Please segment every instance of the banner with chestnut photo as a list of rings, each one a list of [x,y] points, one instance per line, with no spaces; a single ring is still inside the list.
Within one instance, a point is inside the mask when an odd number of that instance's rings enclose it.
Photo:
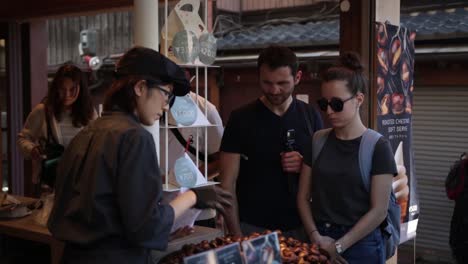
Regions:
[[[377,33],[377,71],[377,130],[389,140],[394,152],[399,175],[394,178],[393,187],[398,202],[401,207],[401,229],[400,244],[414,237],[415,238],[419,214],[419,205],[413,159],[412,140],[412,113],[414,82],[414,41],[417,33],[404,27],[400,27],[388,24],[376,23]]]

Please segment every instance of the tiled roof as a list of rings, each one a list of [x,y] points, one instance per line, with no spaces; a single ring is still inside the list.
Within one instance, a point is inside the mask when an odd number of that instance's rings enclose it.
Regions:
[[[252,49],[265,47],[270,44],[280,44],[291,46],[309,46],[328,45],[332,44],[337,45],[339,40],[339,19],[330,20],[313,21],[302,23],[288,23],[272,25],[266,25],[233,31],[226,34],[222,37],[218,38],[218,50]],[[410,29],[417,31],[417,40],[426,39],[443,39],[463,37],[468,37],[468,7],[448,10],[428,11],[401,15],[401,24]]]

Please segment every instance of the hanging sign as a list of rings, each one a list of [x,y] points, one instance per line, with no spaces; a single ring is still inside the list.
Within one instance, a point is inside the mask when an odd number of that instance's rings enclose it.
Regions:
[[[394,177],[393,188],[398,202],[401,208],[401,225],[400,244],[415,237],[419,214],[419,204],[416,187],[416,176],[414,172],[414,156],[412,148],[412,114],[414,83],[413,73],[414,69],[414,42],[416,33],[405,28],[387,24],[380,23],[376,24],[377,35],[377,100],[378,104],[377,115],[377,130],[389,140],[394,152],[399,175]]]

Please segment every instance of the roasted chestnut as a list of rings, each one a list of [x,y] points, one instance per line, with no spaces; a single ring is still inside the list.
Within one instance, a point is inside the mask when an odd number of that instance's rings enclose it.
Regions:
[[[388,54],[386,50],[382,48],[379,48],[377,51],[377,56],[378,62],[380,66],[381,71],[385,76],[388,72]]]
[[[409,66],[406,60],[404,60],[401,65],[401,72],[400,70],[401,79],[405,84],[406,85],[410,84],[409,83],[410,77],[410,73]]]
[[[386,27],[383,23],[379,23],[378,25],[377,32],[377,40],[379,45],[383,47],[387,46],[388,42],[388,36],[387,32]]]
[[[391,64],[390,65],[393,74],[394,73],[395,73],[398,68],[399,63],[401,58],[402,52],[401,42],[399,38],[397,37],[392,40],[389,55],[390,60]]]
[[[385,81],[383,77],[379,76],[377,78],[377,94],[382,94],[380,93],[384,92],[385,86]]]

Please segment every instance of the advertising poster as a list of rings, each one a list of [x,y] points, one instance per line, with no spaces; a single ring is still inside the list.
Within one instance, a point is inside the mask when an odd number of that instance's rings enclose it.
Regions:
[[[377,37],[377,131],[386,137],[390,142],[394,152],[399,174],[394,180],[393,185],[397,200],[401,208],[401,229],[400,244],[415,237],[419,214],[419,206],[414,168],[412,144],[412,117],[414,82],[414,41],[417,33],[406,28],[382,23],[376,23]]]

